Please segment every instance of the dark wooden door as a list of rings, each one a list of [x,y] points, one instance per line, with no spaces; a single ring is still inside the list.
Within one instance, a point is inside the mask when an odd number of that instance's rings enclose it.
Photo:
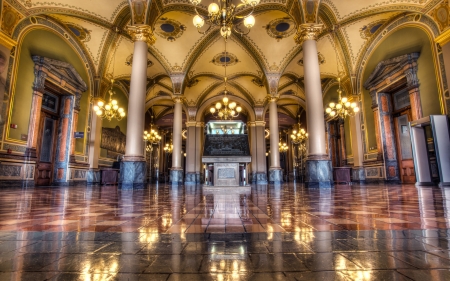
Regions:
[[[40,122],[40,131],[38,149],[38,162],[36,168],[36,172],[35,181],[36,185],[41,186],[46,185],[50,185],[52,181],[52,177],[53,165],[56,142],[56,137],[57,121],[54,117],[49,114],[42,112],[42,116]]]
[[[410,109],[408,109],[394,116],[394,120],[396,135],[396,143],[398,158],[400,174],[401,179],[402,183],[415,183],[416,181],[414,165],[412,153],[411,141],[409,128],[408,124],[411,119]]]

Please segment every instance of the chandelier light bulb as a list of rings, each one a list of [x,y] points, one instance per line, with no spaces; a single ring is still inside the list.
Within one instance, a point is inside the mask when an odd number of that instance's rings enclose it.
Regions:
[[[222,118],[223,116],[223,112],[219,112],[218,115],[218,116]]]
[[[334,108],[336,104],[332,102],[329,104],[330,108]]]
[[[216,110],[214,109],[216,108],[212,107],[211,106],[210,111],[213,115],[214,114]]]
[[[205,23],[203,19],[203,17],[202,19],[199,15],[195,15],[197,16],[194,16],[193,21],[194,26],[198,28],[201,28],[204,24]]]
[[[121,112],[120,115],[122,117],[126,116],[125,115],[125,112]]]
[[[119,108],[118,111],[120,113],[124,112],[124,109],[123,108]]]
[[[104,113],[100,110],[99,109],[96,113],[99,117],[101,115]]]
[[[111,106],[112,105],[109,104],[105,105],[105,109],[108,110],[112,109],[111,108]]]
[[[297,132],[298,131],[294,130],[292,131],[293,135],[297,134]]]
[[[218,5],[215,3],[211,3],[208,7],[208,11],[210,15],[214,15],[218,13],[220,9]]]
[[[255,24],[255,20],[254,16],[250,15],[251,16],[247,16],[244,20],[244,24],[248,29],[252,28]]]
[[[329,113],[333,110],[329,107],[327,108],[326,109],[326,113]]]
[[[218,108],[218,110],[221,109],[222,105],[220,102],[219,102],[217,102],[215,106],[217,110]]]
[[[353,107],[353,111],[356,113],[360,111],[359,107],[355,107],[354,109]]]
[[[348,99],[347,97],[343,97],[342,100],[343,103],[345,103],[349,100]]]
[[[117,103],[117,100],[113,100],[111,101],[112,105],[117,105],[118,101]]]
[[[98,111],[100,109],[99,106],[95,105],[93,108],[94,111]]]
[[[336,103],[336,109],[341,109],[342,108],[342,104],[338,103],[337,105]]]
[[[351,105],[351,104],[348,100],[345,104],[346,107],[350,107]]]
[[[242,110],[242,109],[239,105],[236,109],[236,110],[239,114]]]
[[[235,111],[233,109],[231,112],[231,115],[235,115]]]
[[[98,101],[98,103],[97,103],[99,107],[101,107],[105,104],[104,103],[103,101]]]
[[[291,138],[294,139],[295,139],[295,135],[293,134],[291,134]]]
[[[225,105],[228,104],[229,99],[226,97],[224,97],[223,100],[223,102]]]
[[[305,133],[305,130],[303,128],[299,131],[303,134]]]
[[[117,105],[113,105],[113,109],[116,110],[118,109],[118,105],[116,104]]]
[[[354,102],[351,103],[351,108],[355,108],[356,107],[356,103]]]
[[[332,117],[336,115],[336,112],[335,111],[331,111],[330,113],[330,117],[331,115]]]

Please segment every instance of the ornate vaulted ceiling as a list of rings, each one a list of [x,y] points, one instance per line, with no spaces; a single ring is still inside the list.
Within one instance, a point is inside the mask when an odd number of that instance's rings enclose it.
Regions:
[[[433,19],[434,9],[444,1],[431,0],[262,0],[255,11],[256,24],[247,36],[232,35],[227,44],[228,56],[224,56],[225,44],[217,29],[212,29],[205,34],[199,34],[192,23],[194,12],[193,7],[188,1],[172,0],[51,0],[4,0],[3,9],[11,9],[18,12],[22,18],[44,16],[50,18],[77,37],[95,69],[94,75],[102,78],[103,87],[96,95],[102,95],[108,84],[108,74],[112,74],[120,82],[123,89],[129,89],[133,48],[133,43],[124,28],[141,16],[154,28],[156,43],[149,47],[147,75],[148,79],[147,108],[152,109],[157,118],[171,113],[172,103],[171,99],[172,87],[170,75],[173,71],[186,73],[183,93],[186,99],[186,106],[198,107],[223,91],[224,72],[223,61],[227,60],[228,89],[230,93],[243,99],[252,107],[264,106],[267,93],[266,73],[279,73],[280,112],[295,118],[304,105],[303,78],[304,73],[302,48],[293,40],[298,25],[308,20],[308,9],[325,28],[318,40],[320,67],[324,89],[331,87],[339,74],[345,76],[346,89],[353,90],[350,77],[356,73],[371,37],[378,33],[393,20],[408,14],[419,14]],[[211,1],[202,1],[203,13]]]

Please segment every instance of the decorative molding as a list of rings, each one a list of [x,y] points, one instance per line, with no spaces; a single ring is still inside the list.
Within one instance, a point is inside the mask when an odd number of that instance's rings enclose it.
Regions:
[[[304,41],[309,40],[317,40],[319,35],[323,29],[323,25],[321,24],[301,24],[298,29],[297,33],[294,37],[294,41],[298,44],[302,44]]]
[[[138,41],[142,41],[146,42],[149,46],[153,45],[156,41],[156,37],[154,36],[153,31],[151,27],[147,25],[135,25],[131,26],[127,26],[127,30],[128,34],[132,37],[133,42]]]
[[[10,49],[16,46],[17,44],[17,42],[9,36],[2,31],[0,31],[0,44],[4,46],[9,49]]]

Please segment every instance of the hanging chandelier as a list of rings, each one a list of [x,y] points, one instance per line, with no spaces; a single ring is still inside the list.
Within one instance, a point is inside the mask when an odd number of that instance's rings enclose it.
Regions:
[[[340,78],[337,79],[337,80],[339,84],[339,87],[337,91],[339,96],[339,99],[337,103],[331,102],[329,103],[329,107],[327,107],[325,111],[332,119],[335,118],[339,118],[343,119],[349,116],[354,116],[354,114],[360,111],[360,110],[356,103],[354,102],[350,102],[347,97],[341,97],[342,92],[341,87]]]
[[[170,154],[172,153],[173,149],[172,137],[171,136],[170,142],[166,143],[163,149],[165,153]]]
[[[159,143],[161,139],[161,137],[158,132],[154,129],[153,128],[153,117],[152,115],[152,120],[150,124],[150,130],[148,131],[144,131],[143,138],[146,143],[146,150],[148,151],[152,151],[153,148],[152,145],[155,144]]]
[[[193,17],[193,23],[200,34],[205,34],[214,26],[220,27],[220,35],[226,40],[230,37],[232,30],[240,35],[247,35],[255,23],[255,19],[252,14],[256,5],[259,4],[260,0],[241,0],[242,3],[236,5],[232,4],[232,0],[218,0],[218,4],[214,3],[209,4],[208,9],[208,16],[202,16],[197,10],[197,6],[200,4],[201,0],[189,0],[194,6],[195,11],[197,15]],[[238,19],[243,19],[244,26],[249,30],[246,32],[242,32],[235,27],[234,25]],[[246,7],[251,7],[251,11],[245,15],[240,15],[240,12]],[[200,29],[206,22],[209,26],[208,29],[202,32]]]
[[[121,106],[120,108],[117,100],[113,99],[112,100],[112,95],[114,95],[115,94],[113,90],[114,83],[114,79],[111,79],[111,86],[108,92],[109,94],[109,102],[105,105],[104,101],[100,100],[96,103],[98,104],[93,107],[94,112],[95,111],[96,115],[103,119],[108,119],[106,120],[110,121],[114,118],[118,120],[119,121],[126,115],[124,110]]]
[[[227,89],[227,62],[225,59],[224,70],[224,96],[222,100],[222,104],[221,102],[216,102],[215,106],[211,106],[210,111],[210,112],[213,116],[217,118],[217,117],[223,120],[230,120],[233,118],[237,117],[242,110],[242,107],[236,104],[236,102],[229,102],[229,100],[227,96],[226,96],[228,92]],[[227,45],[226,41],[225,40],[225,54],[227,54],[226,44]]]
[[[299,144],[305,142],[308,138],[308,134],[302,127],[301,129],[300,116],[299,114],[298,118],[298,122],[297,127],[298,131],[294,129],[295,130],[292,130],[291,138],[291,142],[294,144]]]
[[[279,151],[280,153],[284,153],[287,152],[288,148],[287,144],[285,143],[287,142],[281,143],[281,133],[280,131],[279,138],[280,139],[279,146]]]

